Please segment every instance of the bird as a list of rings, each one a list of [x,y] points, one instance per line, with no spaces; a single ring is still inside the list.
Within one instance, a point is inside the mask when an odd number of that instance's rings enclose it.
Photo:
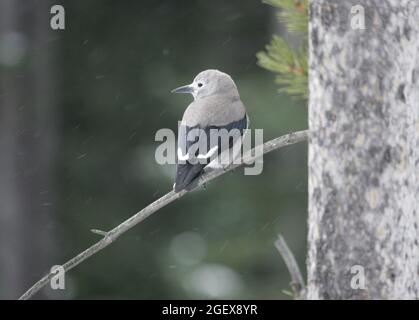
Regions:
[[[175,182],[173,186],[174,192],[178,193],[184,189],[189,190],[195,181],[208,171],[225,169],[240,153],[243,139],[249,128],[250,122],[246,109],[240,98],[236,84],[228,74],[215,69],[210,69],[201,72],[196,76],[191,84],[179,87],[170,92],[175,93],[187,93],[192,94],[194,100],[186,109],[178,128],[177,165],[176,169]]]

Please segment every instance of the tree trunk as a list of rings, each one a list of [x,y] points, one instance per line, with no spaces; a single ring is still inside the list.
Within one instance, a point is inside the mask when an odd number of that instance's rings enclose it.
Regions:
[[[51,234],[55,228],[50,216],[54,206],[54,193],[51,186],[54,169],[54,158],[56,142],[54,93],[55,89],[52,66],[54,61],[52,53],[54,46],[51,40],[55,36],[49,28],[50,10],[49,1],[28,1],[0,0],[0,299],[13,299],[19,297],[40,275],[49,271],[51,258],[50,256],[54,249]]]
[[[418,299],[419,292],[419,117],[419,2],[395,0],[310,0],[309,42],[310,87],[309,120],[311,139],[309,146],[309,193],[308,278],[307,299]],[[359,3],[365,10],[365,30],[357,28],[361,11],[353,9],[358,15],[351,12],[351,8]]]

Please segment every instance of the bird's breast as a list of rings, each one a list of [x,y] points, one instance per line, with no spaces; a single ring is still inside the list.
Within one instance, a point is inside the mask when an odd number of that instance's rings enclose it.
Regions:
[[[243,118],[246,112],[244,106],[239,97],[222,97],[209,97],[195,101],[188,106],[183,116],[182,123],[191,127],[199,125],[200,127],[204,127],[210,125],[223,126]]]

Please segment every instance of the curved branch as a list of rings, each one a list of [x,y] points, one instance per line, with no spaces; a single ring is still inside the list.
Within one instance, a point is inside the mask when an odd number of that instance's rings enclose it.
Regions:
[[[305,295],[305,288],[304,281],[302,275],[295,258],[292,252],[289,248],[284,238],[279,234],[277,239],[274,244],[278,251],[281,255],[286,265],[291,276],[291,282],[290,284],[294,294],[294,299],[299,300],[304,299]]]
[[[105,248],[113,242],[124,233],[151,215],[172,202],[184,196],[189,191],[183,190],[177,194],[171,191],[149,205],[113,229],[108,232],[104,232],[99,230],[92,230],[94,233],[103,234],[103,238],[79,254],[62,265],[64,270],[68,271],[98,252]],[[263,144],[263,154],[265,154],[282,147],[304,141],[308,139],[308,130],[304,130],[284,135],[269,141]],[[204,174],[197,182],[193,188],[194,189],[246,163],[250,163],[256,159],[254,155],[255,148],[245,154],[242,159],[241,163],[237,164],[232,164],[224,170],[212,171]],[[25,300],[30,298],[46,285],[55,274],[54,272],[50,272],[38,281],[19,298],[19,300]]]

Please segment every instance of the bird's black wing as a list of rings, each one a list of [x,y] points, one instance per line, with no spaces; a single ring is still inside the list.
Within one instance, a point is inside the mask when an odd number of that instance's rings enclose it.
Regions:
[[[202,159],[198,158],[199,153],[207,153],[209,149],[204,144],[209,144],[209,132],[208,128],[202,128],[198,126],[191,127],[181,124],[179,128],[178,141],[177,161],[177,166],[174,190],[178,192],[186,188],[201,172],[206,165],[206,159]]]
[[[245,115],[242,119],[223,126],[218,126],[198,127],[200,126],[191,127],[181,124],[179,128],[178,143],[178,161],[174,189],[176,193],[186,188],[201,174],[203,169],[212,159],[220,154],[224,148],[231,148],[236,137],[233,136],[229,137],[228,144],[226,147],[221,138],[215,139],[211,139],[212,130],[226,129],[229,133],[234,129],[241,134],[242,136],[247,127],[247,118]]]

